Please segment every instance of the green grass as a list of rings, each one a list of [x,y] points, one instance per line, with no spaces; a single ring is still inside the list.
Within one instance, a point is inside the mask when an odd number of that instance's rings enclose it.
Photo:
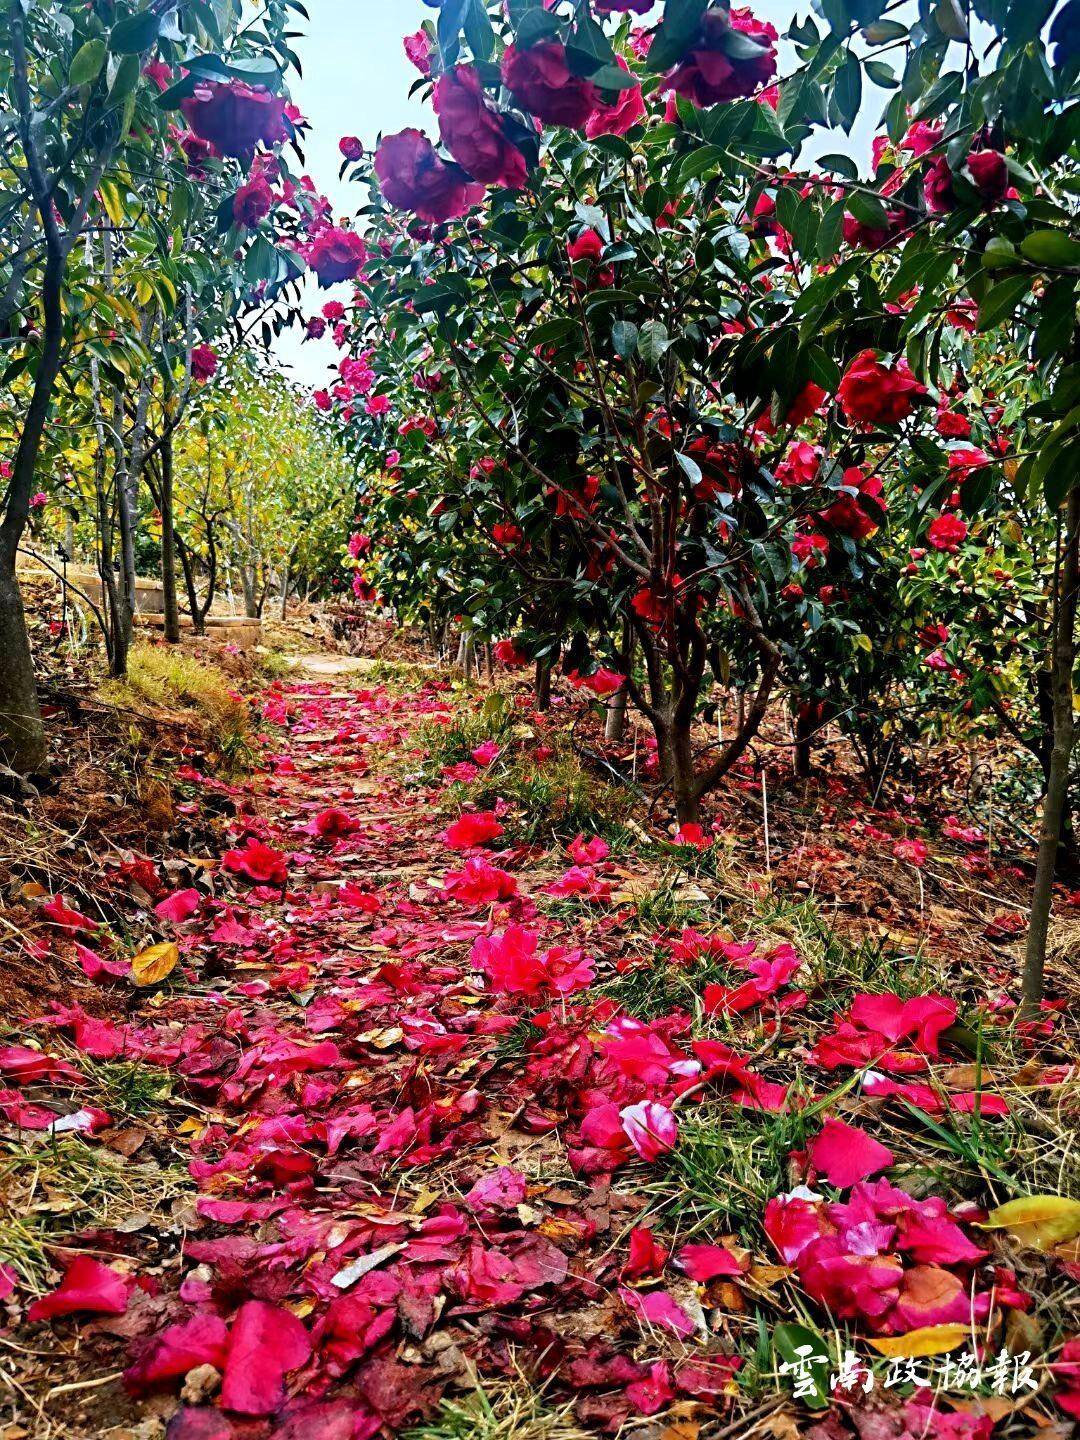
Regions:
[[[191,1191],[191,1181],[182,1167],[162,1166],[151,1160],[130,1159],[73,1135],[54,1137],[46,1135],[0,1141],[0,1261],[11,1265],[31,1292],[39,1295],[47,1287],[52,1251],[66,1237],[80,1231],[114,1227],[135,1214],[157,1217],[153,1223],[165,1223],[165,1211],[178,1197]]]
[[[574,1420],[569,1406],[549,1405],[542,1394],[521,1375],[509,1381],[476,1381],[476,1390],[458,1399],[444,1400],[434,1417],[404,1435],[403,1440],[588,1440],[588,1433],[580,1428]]]
[[[228,768],[237,770],[249,767],[253,757],[254,726],[249,706],[236,695],[230,682],[219,670],[174,647],[137,644],[130,652],[127,680],[108,682],[102,689],[104,698],[119,704],[130,704],[133,698],[165,710],[190,712],[206,732],[211,745],[217,750]]]

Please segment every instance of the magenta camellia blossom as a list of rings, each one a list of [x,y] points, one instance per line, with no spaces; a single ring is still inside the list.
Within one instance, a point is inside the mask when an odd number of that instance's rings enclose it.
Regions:
[[[965,162],[966,177],[977,192],[981,206],[991,208],[1005,198],[1008,190],[1008,171],[1005,158],[1001,153],[993,150],[970,151]],[[940,155],[930,162],[924,179],[923,192],[927,209],[933,214],[950,213],[960,202],[954,190],[954,177],[946,156]]]
[[[335,227],[326,227],[318,232],[298,253],[316,274],[320,286],[326,288],[336,283],[357,278],[368,257],[368,248],[362,237],[353,231]]]
[[[89,1256],[78,1256],[69,1266],[59,1287],[51,1293],[37,1300],[28,1308],[27,1317],[30,1321],[44,1320],[75,1313],[121,1315],[126,1311],[132,1287],[132,1280]]]
[[[340,153],[348,161],[354,162],[360,160],[364,153],[364,146],[358,137],[352,136],[345,136],[340,139],[339,146]]]
[[[829,1117],[825,1121],[821,1131],[810,1143],[808,1149],[809,1160],[816,1171],[831,1184],[843,1189],[891,1166],[895,1157],[891,1151],[871,1136],[844,1121]]]
[[[202,383],[211,379],[218,369],[218,357],[216,352],[210,345],[204,344],[193,348],[190,354],[191,371],[195,380]]]
[[[462,216],[483,199],[484,186],[470,181],[459,167],[441,160],[427,137],[416,129],[408,128],[383,140],[376,154],[374,165],[385,198],[396,208],[410,211],[429,223],[442,223]]]
[[[272,147],[283,142],[290,136],[291,124],[287,117],[285,100],[260,87],[253,87],[236,80],[224,82],[199,80],[191,96],[183,100],[180,108],[195,135],[212,145],[221,156],[248,157],[260,143]]]
[[[601,103],[600,93],[590,81],[573,73],[569,65],[565,47],[557,41],[552,40],[524,49],[511,45],[507,47],[502,64],[502,78],[513,99],[543,123],[581,130]]]
[[[524,155],[507,137],[504,119],[489,105],[476,67],[460,65],[440,77],[434,88],[433,107],[439,118],[441,141],[458,164],[476,181],[513,190],[523,189],[527,177],[527,165]]]
[[[431,71],[431,39],[427,33],[423,29],[404,38],[403,45],[406,56],[410,62],[423,75],[429,75]]]
[[[630,13],[641,15],[646,15],[653,7],[656,0],[594,0],[594,7],[598,15],[606,15]]]
[[[638,1155],[647,1162],[652,1162],[674,1149],[678,1136],[678,1128],[674,1113],[666,1106],[657,1102],[646,1101],[620,1109],[620,1120],[629,1142]]]
[[[702,18],[698,36],[680,61],[666,76],[667,88],[701,108],[750,96],[770,82],[775,74],[777,33],[773,25],[758,20],[746,9],[727,10],[718,7],[709,9]]]
[[[252,228],[269,214],[274,202],[274,192],[264,175],[258,174],[238,189],[233,199],[233,217],[236,224],[244,228]]]

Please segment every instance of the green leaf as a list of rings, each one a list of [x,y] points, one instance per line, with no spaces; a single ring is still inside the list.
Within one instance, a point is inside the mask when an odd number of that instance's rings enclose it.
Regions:
[[[833,93],[833,106],[837,120],[846,132],[850,133],[861,106],[862,98],[862,68],[857,58],[849,52],[835,79]]]
[[[646,363],[654,366],[658,365],[671,344],[669,333],[662,321],[650,320],[641,327],[638,338],[638,352]]]
[[[810,1328],[794,1323],[783,1323],[774,1328],[772,1340],[774,1353],[778,1362],[777,1368],[786,1376],[796,1379],[793,1369],[805,1377],[805,1384],[800,1387],[801,1397],[810,1409],[826,1408],[830,1402],[830,1358],[825,1340]]]
[[[700,484],[703,477],[701,468],[693,458],[681,452],[677,452],[676,457],[678,464],[693,485]]]
[[[668,69],[680,59],[696,36],[710,0],[667,0],[661,23],[657,30],[648,56],[647,67],[652,74]]]
[[[109,38],[109,48],[112,53],[126,55],[138,55],[152,46],[158,37],[161,22],[158,14],[145,10],[139,13],[118,21],[112,28]]]
[[[991,237],[987,243],[983,253],[982,264],[984,269],[1007,268],[1013,268],[1017,258],[1017,253],[1012,243],[1004,236],[996,235]]]
[[[1021,253],[1029,260],[1038,265],[1067,268],[1080,266],[1080,241],[1072,238],[1062,230],[1047,229],[1037,231],[1025,237],[1020,246]]]
[[[105,42],[101,39],[90,39],[80,48],[73,58],[69,73],[69,83],[76,88],[90,84],[97,78],[105,61],[107,50]]]
[[[1029,293],[1032,284],[1030,274],[1016,276],[1011,276],[1001,281],[983,295],[978,304],[978,330],[982,332],[991,329],[1006,318],[1012,316],[1021,300]]]
[[[624,360],[633,355],[637,349],[639,332],[637,326],[630,321],[618,320],[612,325],[612,340],[615,353]]]

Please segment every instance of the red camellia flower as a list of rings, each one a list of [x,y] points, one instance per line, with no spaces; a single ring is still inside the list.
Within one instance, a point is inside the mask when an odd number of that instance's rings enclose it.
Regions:
[[[441,223],[462,216],[483,198],[483,186],[469,182],[459,167],[442,161],[423,132],[409,128],[383,140],[376,155],[374,167],[386,199],[397,208],[409,210],[430,223]]]
[[[842,227],[843,237],[846,243],[854,247],[874,251],[881,249],[891,241],[907,224],[906,211],[891,208],[887,213],[887,224],[883,227],[865,223],[848,213],[843,216]]]
[[[572,262],[599,260],[604,248],[604,240],[595,229],[587,228],[580,233],[576,239],[568,244],[567,251],[569,257]]]
[[[237,190],[233,200],[233,218],[237,225],[246,228],[252,228],[270,213],[273,203],[274,193],[264,175],[255,176]]]
[[[327,227],[317,233],[300,251],[300,255],[317,276],[320,286],[325,288],[339,282],[356,278],[368,257],[368,248],[362,237],[355,232],[335,227]]]
[[[528,657],[516,647],[513,641],[509,639],[503,639],[496,642],[492,648],[494,657],[499,663],[507,668],[520,668],[528,664]]]
[[[192,374],[196,381],[202,383],[210,379],[216,373],[218,366],[218,357],[215,351],[211,346],[204,344],[192,349],[190,358]]]
[[[573,73],[569,66],[565,47],[557,41],[548,41],[524,50],[510,44],[501,63],[503,81],[515,100],[545,124],[566,126],[580,131],[601,103],[599,91],[590,81]]]
[[[947,512],[936,517],[929,526],[927,533],[927,542],[933,548],[943,553],[956,554],[960,544],[967,538],[969,528],[966,522],[955,514]]]
[[[434,88],[433,107],[439,117],[441,141],[453,157],[472,178],[485,184],[516,190],[524,188],[527,175],[527,165],[524,155],[507,137],[504,120],[487,102],[478,72],[474,67],[461,65],[440,77]]]
[[[240,81],[217,82],[200,80],[191,96],[181,101],[181,110],[195,135],[208,142],[222,155],[240,157],[250,155],[260,143],[271,147],[287,140],[291,128],[286,115],[286,101],[259,87],[252,87]]]
[[[869,538],[879,527],[879,523],[861,503],[861,497],[866,496],[873,500],[881,510],[885,510],[882,481],[878,475],[867,476],[856,466],[844,471],[843,482],[846,489],[858,492],[857,495],[841,493],[836,501],[822,513],[822,518],[833,528],[859,541]]]
[[[749,10],[712,8],[703,15],[698,35],[683,58],[668,74],[667,83],[675,93],[701,108],[750,96],[770,82],[775,74],[777,32],[771,24],[757,20]]]
[[[223,867],[230,872],[242,875],[258,884],[271,884],[284,886],[288,876],[285,855],[262,842],[252,839],[244,850],[237,849],[226,852],[222,860]]]
[[[965,162],[966,175],[978,193],[982,206],[987,209],[1000,202],[1005,196],[1008,189],[1008,172],[1004,155],[994,150],[971,151]],[[923,190],[926,206],[931,213],[942,214],[952,211],[958,202],[953,185],[953,174],[946,158],[943,154],[930,163],[924,181]]]
[[[875,351],[869,349],[862,352],[851,362],[840,383],[838,395],[843,411],[849,420],[875,424],[896,424],[912,413],[915,398],[926,393],[926,388],[914,377],[906,360],[900,358],[891,369],[878,359]]]

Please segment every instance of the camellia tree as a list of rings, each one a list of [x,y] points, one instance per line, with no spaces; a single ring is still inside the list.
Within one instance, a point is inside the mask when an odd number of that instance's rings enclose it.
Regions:
[[[214,374],[223,335],[228,348],[270,339],[295,304],[297,278],[308,267],[324,282],[356,274],[365,252],[361,238],[332,224],[328,205],[309,180],[291,172],[283,150],[303,129],[283,79],[294,63],[288,26],[305,11],[299,0],[262,0],[248,8],[236,0],[94,0],[61,0],[49,6],[6,0],[0,10],[3,163],[0,222],[9,244],[0,249],[0,335],[6,367],[0,379],[0,412],[5,423],[4,489],[0,527],[0,761],[23,773],[42,765],[46,750],[15,563],[35,497],[47,493],[48,426],[60,392],[81,406],[96,452],[94,479],[99,563],[109,598],[111,662],[122,673],[131,632],[141,483],[149,482],[163,519],[161,539],[170,639],[178,635],[173,580],[172,442],[195,388]]]
[[[789,29],[783,75],[776,31],[749,12],[699,0],[671,0],[658,11],[634,3],[444,2],[437,22],[406,43],[429,85],[441,149],[417,129],[388,137],[352,170],[372,191],[365,213],[372,253],[347,330],[351,350],[336,399],[366,461],[391,477],[372,492],[373,584],[416,600],[402,535],[464,537],[446,556],[466,613],[493,636],[500,619],[520,627],[505,654],[553,656],[571,633],[579,671],[595,642],[652,724],[681,821],[696,820],[701,797],[746,750],[785,667],[794,600],[819,610],[866,584],[891,493],[939,495],[953,463],[934,422],[953,382],[950,338],[961,312],[1037,368],[1046,398],[1027,418],[1021,440],[963,492],[969,512],[987,503],[1006,473],[1061,522],[1053,649],[1054,734],[1029,968],[1029,1004],[1035,1000],[1073,731],[1071,705],[1080,491],[1075,490],[1075,287],[1080,265],[1067,175],[1075,158],[1075,27],[1072,6],[1055,13],[998,0],[903,9],[835,0]],[[695,755],[692,730],[710,673],[729,673],[732,656],[752,694],[738,728],[714,754]],[[800,157],[815,130],[852,128],[865,99],[885,109],[865,165],[840,152],[807,164]],[[954,512],[925,512],[944,535]],[[643,662],[632,668],[625,636],[634,635]],[[816,573],[827,570],[832,593],[824,601]]]

